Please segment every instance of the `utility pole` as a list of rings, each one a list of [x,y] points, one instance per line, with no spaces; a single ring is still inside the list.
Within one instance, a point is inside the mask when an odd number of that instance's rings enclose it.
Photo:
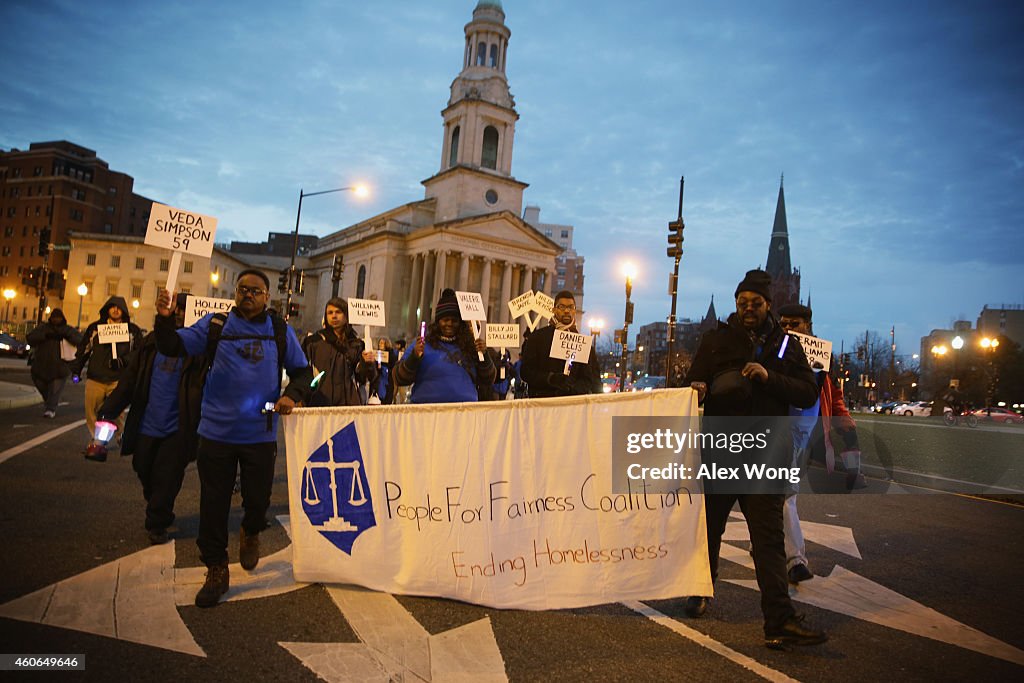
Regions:
[[[683,252],[682,248],[684,224],[682,213],[685,177],[681,175],[677,220],[669,223],[667,256],[674,258],[674,264],[669,283],[669,292],[671,296],[671,307],[668,321],[666,366],[665,370],[666,380],[666,387],[673,387],[673,349],[675,340],[678,281],[679,266]]]

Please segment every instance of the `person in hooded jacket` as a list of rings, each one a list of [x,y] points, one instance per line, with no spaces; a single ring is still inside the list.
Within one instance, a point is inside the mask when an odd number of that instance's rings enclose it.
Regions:
[[[143,338],[138,348],[132,352],[114,391],[104,402],[98,412],[98,420],[113,421],[127,406],[133,407],[126,417],[121,449],[122,455],[131,455],[133,468],[140,480],[146,502],[145,527],[152,545],[166,543],[169,539],[167,530],[175,519],[174,504],[181,487],[187,465],[196,458],[197,438],[196,431],[200,417],[196,397],[201,395],[205,359],[204,355],[183,357],[164,355],[157,350],[155,331]],[[177,294],[175,314],[176,329],[183,327],[187,294]]]
[[[348,305],[346,300],[335,296],[326,303],[322,329],[306,338],[301,345],[312,367],[315,389],[309,400],[309,406],[354,406],[366,404],[366,400],[360,389],[364,383],[373,383],[377,378],[374,352],[365,349],[365,345],[348,323]],[[322,372],[323,376],[317,382],[316,377]]]
[[[393,370],[397,386],[413,385],[409,399],[412,404],[464,402],[479,401],[483,395],[493,394],[495,368],[484,341],[474,338],[470,323],[463,321],[454,289],[446,288],[442,293],[435,310],[435,321],[426,331],[426,336],[417,337]]]
[[[85,454],[90,460],[104,460],[106,455],[106,447],[92,438],[99,408],[115,388],[131,351],[136,348],[142,336],[141,329],[130,320],[129,310],[124,298],[112,295],[99,311],[99,319],[88,325],[79,344],[75,358],[70,364],[73,381],[77,382],[83,371],[87,374],[85,390],[85,406],[86,426],[91,439]],[[129,341],[116,343],[116,359],[113,352],[115,344],[99,342],[98,325],[127,323],[130,337]],[[123,418],[119,415],[114,421],[120,430],[123,426]]]
[[[55,418],[60,397],[70,372],[68,364],[62,357],[62,342],[66,342],[76,348],[83,337],[77,330],[68,325],[62,310],[58,308],[52,311],[46,323],[41,324],[28,333],[26,339],[33,349],[33,359],[31,369],[31,377],[44,402],[44,418]]]

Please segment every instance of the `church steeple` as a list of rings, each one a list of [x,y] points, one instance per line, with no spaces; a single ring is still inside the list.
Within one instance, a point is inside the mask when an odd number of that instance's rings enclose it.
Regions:
[[[504,23],[505,16],[500,0],[479,0],[473,12],[472,20],[463,27],[465,36],[462,69],[451,85],[447,107],[443,110],[444,132],[439,173],[424,181],[427,198],[437,197],[444,205],[438,205],[439,220],[503,210],[521,214],[522,191],[527,185],[513,179],[511,166],[515,124],[519,118],[506,76],[508,44],[511,33]],[[473,176],[472,185],[467,191],[467,176]]]
[[[775,279],[782,275],[789,275],[792,269],[791,264],[783,182],[783,178],[780,178],[780,184],[766,268],[767,272]]]

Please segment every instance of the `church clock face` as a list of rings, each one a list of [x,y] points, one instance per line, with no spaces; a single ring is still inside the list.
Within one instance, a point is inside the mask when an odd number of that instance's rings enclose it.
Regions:
[[[485,193],[485,200],[489,205],[493,205],[497,203],[498,199],[498,195],[496,191],[492,189],[488,189]]]
[[[780,243],[777,248],[780,251],[784,251],[785,249],[785,245],[781,243]]]

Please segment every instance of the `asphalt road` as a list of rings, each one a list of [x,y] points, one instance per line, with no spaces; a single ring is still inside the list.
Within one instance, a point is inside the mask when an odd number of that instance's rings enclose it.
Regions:
[[[813,597],[812,586],[828,587],[817,606],[798,601],[797,608],[833,637],[827,645],[794,652],[776,652],[763,648],[757,591],[731,582],[753,580],[740,551],[737,562],[724,562],[713,605],[705,617],[694,621],[683,616],[683,599],[539,612],[489,609],[448,600],[397,596],[397,604],[431,636],[487,618],[508,680],[784,680],[1016,680],[1024,674],[1024,633],[1021,629],[1024,508],[984,498],[947,494],[913,495],[931,490],[871,477],[868,488],[849,495],[801,495],[800,508],[816,578],[799,588],[795,598]],[[56,420],[43,420],[39,406],[1,412],[4,428],[0,433],[0,613],[15,600],[62,581],[82,585],[98,568],[151,549],[142,528],[143,500],[129,461],[114,454],[105,464],[84,461],[80,453],[88,438],[83,426],[46,439],[53,430],[81,419],[83,388],[70,386]],[[61,626],[0,617],[0,654],[80,653],[86,656],[86,672],[60,675],[59,680],[320,680],[284,643],[345,643],[353,647],[367,639],[333,601],[329,587],[311,584],[270,597],[226,603],[207,611],[183,603],[175,612],[205,657]],[[999,476],[1000,485],[1019,487],[1021,449],[993,458],[989,434],[1022,439],[1021,430],[959,430],[910,422],[913,418],[870,418],[861,420],[866,455],[885,473],[917,467],[951,480]],[[179,570],[197,566],[198,484],[194,466],[189,468],[179,503],[172,564]],[[264,555],[288,548],[289,538],[277,523],[263,535]],[[288,515],[282,456],[270,515]],[[28,371],[5,363],[0,369],[0,381],[28,383]],[[4,460],[2,455],[38,437],[44,441]],[[856,549],[838,542],[850,528]],[[237,561],[237,536],[231,538],[232,561]],[[737,539],[731,544],[742,551],[749,544]],[[236,508],[231,527],[237,530],[240,513]],[[116,578],[125,585],[132,579],[124,572]],[[877,442],[890,454],[878,456]],[[346,679],[363,680],[352,671]]]

